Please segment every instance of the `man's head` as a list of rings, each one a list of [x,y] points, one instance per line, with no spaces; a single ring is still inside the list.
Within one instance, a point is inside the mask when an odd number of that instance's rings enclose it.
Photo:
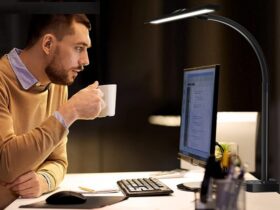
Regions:
[[[78,74],[85,66],[89,64],[87,49],[92,45],[89,36],[89,31],[91,28],[90,22],[86,16],[82,14],[72,14],[70,15],[34,15],[31,20],[30,29],[28,35],[27,44],[25,49],[30,49],[36,46],[36,49],[40,49],[43,55],[45,63],[45,73],[50,81],[57,84],[71,85]]]
[[[38,15],[33,15],[31,18],[29,30],[27,38],[27,41],[26,48],[29,48],[33,46],[43,35],[47,33],[51,33],[55,35],[57,39],[61,41],[65,35],[74,33],[73,28],[71,28],[73,21],[82,24],[88,28],[88,30],[91,30],[91,25],[89,19],[83,14],[75,14],[57,15],[53,15],[42,14]]]

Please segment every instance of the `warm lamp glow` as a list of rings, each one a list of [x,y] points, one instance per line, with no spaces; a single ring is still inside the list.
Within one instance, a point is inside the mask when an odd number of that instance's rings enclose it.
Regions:
[[[148,118],[149,123],[152,124],[156,125],[172,127],[176,127],[180,126],[180,116],[177,116],[173,115],[175,116],[169,115],[171,116],[157,115],[153,115]]]
[[[230,122],[255,122],[258,114],[258,112],[218,112],[217,115],[217,123]],[[180,125],[181,118],[180,116],[172,115],[151,115],[148,119],[149,123],[155,125],[165,126],[172,127],[179,127]]]

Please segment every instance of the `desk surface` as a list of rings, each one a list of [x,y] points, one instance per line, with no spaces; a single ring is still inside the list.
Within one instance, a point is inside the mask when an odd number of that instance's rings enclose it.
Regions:
[[[153,210],[168,210],[172,209],[177,210],[188,210],[195,209],[194,201],[195,197],[194,193],[178,190],[176,185],[181,183],[188,182],[201,181],[203,177],[203,172],[200,170],[194,170],[187,172],[183,178],[177,178],[159,179],[175,191],[171,196],[140,197],[132,198],[132,197],[119,203],[104,207],[101,209],[112,210],[123,210],[127,209],[140,210],[146,209]],[[57,190],[71,190],[80,191],[79,186],[84,186],[93,188],[98,190],[99,189],[117,188],[116,181],[125,178],[139,178],[152,176],[151,175],[156,172],[125,172],[121,173],[105,173],[67,174],[59,189]],[[266,209],[273,210],[279,210],[280,202],[280,194],[276,193],[252,193],[246,192],[246,210],[262,210]],[[20,205],[28,204],[45,200],[45,198],[51,194],[47,194],[38,198],[30,199],[18,199],[6,208],[6,210],[18,210]],[[120,192],[109,195],[122,195],[122,193]],[[252,176],[248,175],[248,177],[254,179]],[[32,210],[37,210],[33,208]]]

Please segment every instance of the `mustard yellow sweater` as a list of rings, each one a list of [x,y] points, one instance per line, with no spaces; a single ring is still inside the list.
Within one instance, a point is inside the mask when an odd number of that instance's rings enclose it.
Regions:
[[[50,84],[47,89],[41,90],[35,86],[27,90],[23,89],[17,79],[8,61],[7,56],[3,56],[0,60],[0,182],[12,182],[19,176],[31,170],[36,171],[46,171],[50,176],[52,190],[57,187],[62,180],[66,172],[67,166],[66,144],[68,131],[56,118],[51,115],[67,100],[67,87],[65,86]],[[18,197],[1,185],[0,186],[0,209],[2,209]]]

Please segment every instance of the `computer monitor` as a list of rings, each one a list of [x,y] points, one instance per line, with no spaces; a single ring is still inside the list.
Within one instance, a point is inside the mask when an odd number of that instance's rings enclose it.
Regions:
[[[196,165],[205,166],[207,160],[210,155],[214,155],[216,139],[215,140],[216,132],[216,126],[217,108],[218,94],[219,72],[219,65],[198,67],[184,70],[183,77],[183,92],[182,101],[181,118],[180,131],[179,154],[180,158]]]

